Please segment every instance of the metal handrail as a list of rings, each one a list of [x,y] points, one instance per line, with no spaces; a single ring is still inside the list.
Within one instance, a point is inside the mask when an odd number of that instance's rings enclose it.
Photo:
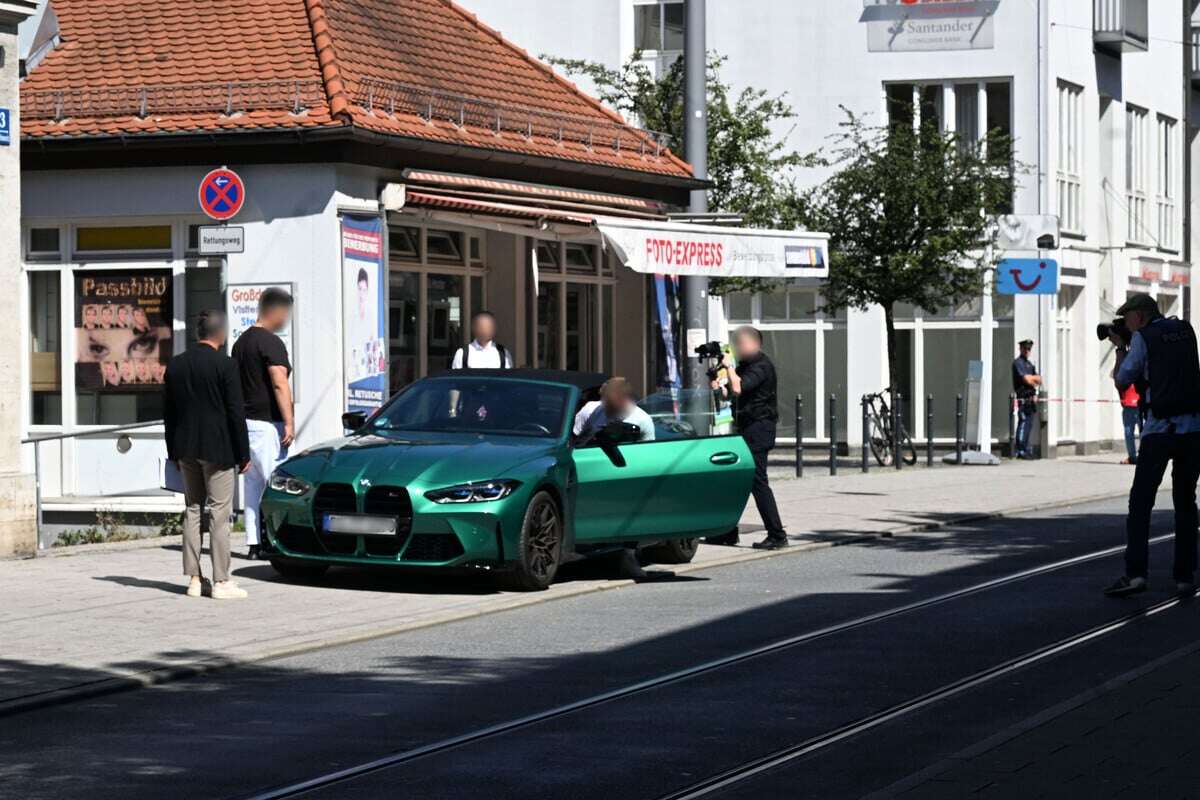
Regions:
[[[63,433],[29,437],[21,440],[19,444],[33,444],[34,450],[35,501],[36,507],[35,535],[37,542],[35,553],[45,548],[41,537],[43,520],[42,505],[42,490],[40,470],[40,444],[47,441],[60,441],[68,439],[109,434],[164,425],[163,419],[146,422],[82,430]]]

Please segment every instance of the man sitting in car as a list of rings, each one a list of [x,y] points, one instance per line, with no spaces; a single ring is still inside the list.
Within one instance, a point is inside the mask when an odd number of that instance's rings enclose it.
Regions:
[[[599,400],[589,402],[584,404],[574,418],[573,433],[579,441],[588,441],[599,431],[612,422],[623,422],[637,427],[640,433],[637,441],[650,441],[655,439],[655,430],[653,421],[649,415],[636,404],[634,392],[626,380],[621,377],[612,377],[602,385]]]

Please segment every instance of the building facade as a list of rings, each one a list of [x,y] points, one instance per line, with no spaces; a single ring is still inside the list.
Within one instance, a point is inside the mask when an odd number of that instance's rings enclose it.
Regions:
[[[935,116],[942,128],[975,138],[995,128],[1013,136],[1016,160],[1025,167],[1014,190],[1014,213],[1058,215],[1061,233],[1057,249],[1039,253],[1061,263],[1060,288],[1056,296],[986,296],[959,309],[899,308],[900,356],[909,428],[917,439],[946,440],[954,434],[954,395],[962,391],[969,360],[985,360],[984,384],[991,401],[979,414],[997,440],[1007,439],[1011,364],[1017,340],[1030,337],[1049,392],[1045,437],[1050,453],[1095,450],[1120,438],[1119,410],[1109,377],[1114,354],[1094,333],[1130,292],[1151,292],[1167,314],[1190,315],[1194,126],[1192,81],[1197,72],[1193,0],[889,0],[785,2],[781,0],[707,0],[708,49],[725,57],[722,77],[736,89],[750,87],[785,96],[797,114],[778,129],[793,150],[810,153],[824,146],[843,118],[839,105],[881,123],[897,112]],[[840,419],[857,419],[857,398],[885,386],[881,309],[822,315],[815,281],[768,294],[726,297],[713,308],[716,321],[759,324],[783,372],[781,395],[808,397],[804,435],[827,438],[826,398],[837,394]],[[637,54],[656,71],[682,55],[684,14],[682,0],[468,0],[469,7],[535,54],[586,59],[616,66]],[[824,174],[814,170],[795,175],[801,186],[818,185]],[[926,396],[934,397],[934,429],[926,431]],[[836,438],[857,442],[855,425]],[[566,28],[586,33],[564,40],[557,33]]]

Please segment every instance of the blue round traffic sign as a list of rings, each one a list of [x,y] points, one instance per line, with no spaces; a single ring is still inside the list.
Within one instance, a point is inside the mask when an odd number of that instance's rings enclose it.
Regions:
[[[241,178],[234,172],[226,168],[219,168],[211,171],[201,181],[199,189],[199,203],[205,214],[215,220],[224,221],[231,219],[241,210],[245,200],[245,187]]]

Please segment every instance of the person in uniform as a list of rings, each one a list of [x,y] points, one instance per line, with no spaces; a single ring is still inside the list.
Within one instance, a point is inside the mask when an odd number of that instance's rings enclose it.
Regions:
[[[1035,365],[1028,359],[1034,345],[1032,340],[1026,339],[1019,342],[1019,354],[1012,364],[1013,389],[1017,399],[1018,409],[1018,422],[1013,456],[1022,459],[1033,459],[1034,455],[1029,442],[1032,430],[1036,421],[1038,388],[1043,384]]]

